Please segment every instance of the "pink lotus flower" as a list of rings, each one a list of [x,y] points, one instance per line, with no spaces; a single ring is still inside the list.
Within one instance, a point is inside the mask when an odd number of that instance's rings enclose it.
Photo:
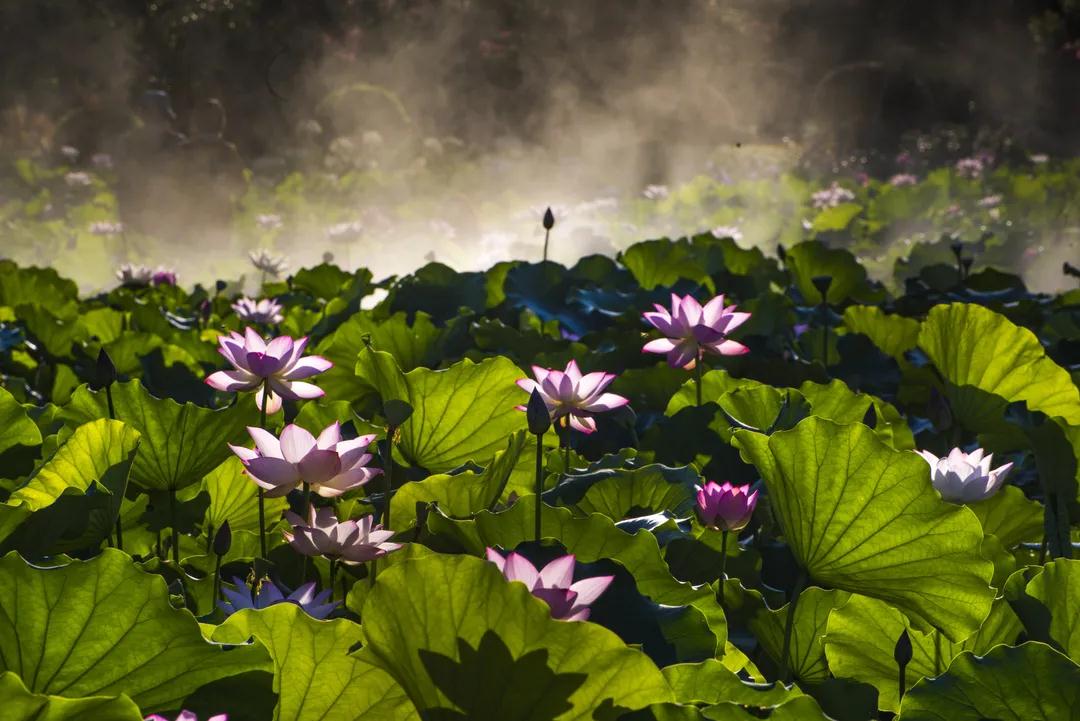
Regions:
[[[724,295],[715,296],[703,308],[691,294],[684,297],[672,294],[670,311],[655,303],[656,312],[645,312],[642,317],[666,336],[649,342],[642,348],[643,352],[666,354],[668,363],[671,367],[693,369],[705,352],[723,356],[738,355],[749,353],[749,347],[727,338],[728,334],[751,317],[751,313],[735,312],[736,305],[724,306]]]
[[[596,372],[583,375],[575,361],[571,360],[564,371],[532,366],[536,381],[527,378],[518,380],[517,385],[528,393],[532,393],[534,389],[539,391],[554,421],[565,417],[572,428],[588,434],[596,431],[596,424],[593,415],[628,405],[629,399],[616,394],[602,392],[617,376],[603,372]],[[526,405],[518,405],[517,410],[526,411]]]
[[[280,409],[283,398],[293,400],[318,398],[325,394],[320,388],[303,380],[328,370],[334,364],[319,356],[301,357],[309,339],[305,337],[295,341],[289,336],[278,336],[268,343],[249,326],[243,336],[235,332],[219,337],[219,352],[234,366],[233,370],[214,372],[204,382],[218,390],[228,392],[256,391],[256,405],[263,408],[265,389],[269,385],[269,398],[265,404],[267,413],[274,413]]]
[[[723,531],[739,531],[749,523],[757,502],[758,492],[749,493],[750,485],[735,486],[729,482],[721,484],[709,480],[704,486],[694,486],[697,490],[697,512],[702,524],[710,528]]]
[[[193,712],[184,709],[176,718],[175,721],[198,721],[197,715]],[[149,716],[145,717],[144,721],[171,721],[160,715],[154,714]],[[206,721],[228,721],[227,714],[219,714],[211,717]]]
[[[307,524],[296,514],[290,511],[285,513],[285,517],[293,527],[292,532],[283,532],[284,537],[297,552],[309,556],[321,555],[339,560],[347,564],[359,564],[379,558],[400,548],[401,544],[393,543],[388,540],[395,534],[391,531],[383,530],[381,525],[375,524],[373,516],[367,516],[358,520],[350,520],[339,523],[332,508],[318,508],[312,507]]]
[[[983,448],[977,449],[969,454],[955,447],[948,455],[940,458],[927,451],[917,451],[930,466],[932,483],[944,500],[959,503],[965,503],[983,500],[992,496],[999,490],[1013,465],[1009,462],[991,471],[993,454],[984,454]]]
[[[548,604],[553,618],[568,621],[584,621],[590,616],[589,606],[608,588],[615,576],[602,576],[583,579],[574,584],[575,555],[566,555],[552,561],[539,571],[525,558],[513,551],[505,558],[492,548],[487,548],[487,559],[496,565],[508,581],[518,581],[524,583],[531,594]]]
[[[271,299],[256,300],[252,298],[242,297],[230,306],[242,322],[262,324],[277,324],[283,321],[282,305]]]
[[[155,286],[166,285],[175,286],[177,283],[177,274],[172,270],[159,265],[151,277],[151,283]]]
[[[116,276],[124,286],[145,286],[150,283],[154,272],[146,266],[124,263],[116,270]]]
[[[284,428],[279,439],[269,432],[257,427],[249,427],[248,431],[256,445],[256,450],[229,444],[234,453],[241,458],[250,478],[265,491],[267,497],[282,497],[306,481],[314,492],[323,497],[332,498],[365,484],[383,471],[366,467],[372,456],[365,451],[375,438],[373,434],[346,441],[341,440],[340,423],[336,422],[323,430],[317,439],[304,428],[291,424]]]

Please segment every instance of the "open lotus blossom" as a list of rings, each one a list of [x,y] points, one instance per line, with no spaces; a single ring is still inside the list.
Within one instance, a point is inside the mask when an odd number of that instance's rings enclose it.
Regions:
[[[256,391],[256,404],[261,409],[264,405],[264,396],[269,386],[269,397],[265,403],[267,413],[275,413],[280,409],[283,399],[295,400],[317,398],[324,395],[324,391],[303,379],[310,378],[331,368],[333,364],[328,360],[319,356],[302,356],[308,341],[307,337],[295,340],[288,336],[279,336],[267,342],[254,330],[248,326],[244,335],[235,332],[219,337],[219,352],[234,366],[234,370],[218,371],[207,377],[206,383],[215,389],[226,392]]]
[[[145,266],[126,263],[120,266],[117,270],[116,275],[123,285],[128,286],[144,286],[149,285],[154,273],[151,269]]]
[[[256,450],[229,444],[234,453],[240,457],[250,478],[264,490],[267,497],[282,497],[305,482],[320,496],[331,498],[363,485],[382,471],[365,466],[373,456],[366,450],[376,436],[368,434],[346,442],[341,439],[340,423],[336,422],[323,430],[317,439],[304,428],[291,424],[284,428],[279,439],[262,428],[249,426],[248,430],[256,445]]]
[[[574,583],[575,555],[565,555],[550,562],[540,571],[522,555],[512,552],[505,557],[492,548],[487,548],[487,559],[496,565],[508,581],[518,581],[525,584],[531,594],[548,604],[553,618],[568,621],[584,621],[589,617],[591,604],[606,590],[615,576],[590,577]]]
[[[1009,462],[991,471],[993,454],[985,454],[981,448],[967,454],[959,448],[954,448],[947,456],[939,457],[927,451],[917,451],[930,464],[932,484],[946,501],[961,503],[975,502],[991,497],[999,490],[1013,465]]]
[[[198,721],[197,715],[193,712],[186,710],[182,710],[180,714],[176,716],[175,721]],[[144,721],[171,721],[168,718],[157,714],[155,714],[145,717]],[[227,714],[218,714],[211,717],[206,721],[228,721]]]
[[[283,306],[272,299],[257,300],[243,296],[230,306],[242,322],[264,324],[280,324],[284,317],[282,313]]]
[[[727,481],[721,484],[709,480],[704,486],[695,486],[697,493],[697,511],[700,521],[707,527],[722,531],[739,531],[749,523],[758,499],[758,491],[750,492],[750,485],[736,486]]]
[[[276,278],[288,265],[287,259],[283,256],[276,256],[266,249],[262,249],[249,253],[249,258],[256,269],[268,275]]]
[[[666,336],[649,342],[642,348],[643,352],[666,354],[668,365],[676,368],[693,369],[705,352],[725,356],[749,353],[749,348],[726,337],[736,328],[750,318],[750,313],[736,311],[736,305],[725,306],[724,295],[716,296],[703,306],[691,295],[681,297],[673,293],[671,299],[671,311],[655,303],[656,312],[645,312],[642,317]]]
[[[151,279],[151,283],[156,286],[163,285],[168,285],[175,286],[177,283],[177,274],[172,270],[159,265],[158,267],[152,274]]]
[[[327,589],[319,593],[315,593],[315,582],[310,582],[302,585],[290,593],[285,589],[280,588],[269,579],[262,579],[254,589],[239,577],[233,577],[232,582],[237,589],[222,587],[222,592],[227,600],[218,602],[218,606],[228,615],[244,609],[260,609],[281,603],[293,603],[301,607],[308,615],[320,620],[327,618],[340,604],[329,600],[332,591]]]
[[[369,515],[358,520],[350,520],[339,523],[332,508],[316,508],[312,506],[307,523],[292,511],[285,512],[285,517],[293,527],[292,531],[282,532],[286,539],[297,552],[309,556],[321,555],[350,565],[364,563],[381,557],[400,548],[401,544],[389,542],[394,533],[374,523],[374,517]]]
[[[616,394],[602,392],[617,376],[603,372],[596,372],[583,375],[575,361],[571,360],[563,372],[533,365],[532,369],[536,380],[526,378],[517,381],[517,385],[528,393],[538,390],[551,414],[552,421],[567,417],[570,427],[588,434],[597,430],[593,415],[628,405],[629,399]],[[523,411],[527,409],[526,405],[518,405],[517,409]]]

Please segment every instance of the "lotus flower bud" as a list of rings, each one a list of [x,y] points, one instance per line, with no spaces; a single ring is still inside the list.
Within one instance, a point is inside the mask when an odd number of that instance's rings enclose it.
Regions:
[[[549,206],[545,211],[543,218],[543,227],[547,230],[551,230],[555,223],[555,217],[551,208]]]
[[[526,409],[526,413],[529,431],[535,435],[542,435],[550,429],[551,423],[551,417],[543,397],[538,389],[534,389],[531,395]]]
[[[106,350],[103,347],[99,352],[96,363],[96,388],[103,388],[111,385],[117,381],[117,371],[114,364]]]
[[[229,551],[231,547],[232,537],[229,521],[225,520],[215,534],[213,541],[213,551],[218,556],[225,556]]]
[[[1012,467],[1011,461],[991,471],[993,454],[984,454],[983,448],[977,449],[969,454],[955,447],[948,455],[940,458],[927,451],[917,451],[930,466],[932,483],[944,500],[959,503],[965,503],[983,500],[992,496],[999,490]]]
[[[696,486],[697,494],[697,512],[702,524],[710,528],[723,531],[739,531],[749,523],[758,499],[758,491],[750,492],[750,485],[735,486],[729,482],[721,484],[710,481],[703,486]]]

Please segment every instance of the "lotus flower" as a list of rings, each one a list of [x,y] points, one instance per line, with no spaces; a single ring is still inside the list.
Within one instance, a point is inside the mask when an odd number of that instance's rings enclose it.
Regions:
[[[587,434],[597,431],[593,415],[627,405],[630,400],[619,395],[602,391],[616,378],[614,374],[598,372],[583,375],[575,361],[571,360],[563,372],[536,366],[532,367],[536,381],[527,378],[516,381],[519,387],[531,394],[534,389],[539,391],[554,421],[566,416],[570,427]],[[517,409],[523,411],[527,409],[526,405],[518,405]]]
[[[955,447],[948,455],[940,458],[927,451],[917,451],[930,464],[932,485],[939,491],[944,500],[957,503],[965,503],[983,500],[992,496],[999,490],[1013,465],[1010,461],[994,470],[990,469],[993,454],[984,454],[983,448],[977,449],[969,454]]]
[[[340,603],[328,600],[332,592],[329,588],[316,595],[314,582],[305,583],[291,593],[287,593],[288,589],[283,590],[268,579],[263,579],[254,590],[239,577],[233,577],[232,582],[236,587],[235,591],[223,586],[222,591],[228,600],[218,602],[219,607],[228,615],[244,609],[260,609],[281,603],[293,603],[299,606],[309,615],[316,619],[322,620],[328,617]]]
[[[285,517],[293,527],[292,532],[282,532],[286,539],[298,553],[309,556],[322,555],[349,564],[359,564],[376,559],[401,548],[401,544],[389,542],[394,533],[374,523],[374,517],[369,515],[358,520],[350,520],[339,523],[333,509],[312,507],[307,524],[296,513],[286,512]]]
[[[275,256],[265,249],[260,250],[249,253],[249,258],[256,269],[271,276],[276,278],[288,266],[287,259],[283,256]]]
[[[116,276],[124,286],[145,286],[150,284],[154,272],[149,268],[145,266],[126,263],[117,268]]]
[[[725,356],[746,354],[750,349],[742,344],[727,338],[728,334],[749,319],[751,313],[735,312],[736,305],[724,306],[724,295],[716,296],[703,307],[690,294],[682,297],[672,293],[670,312],[662,306],[655,304],[656,312],[645,312],[642,317],[666,336],[649,342],[642,348],[643,352],[666,354],[668,365],[676,368],[693,369],[705,352]]]
[[[739,531],[749,523],[757,502],[758,492],[750,493],[750,485],[736,486],[727,481],[721,485],[711,480],[703,486],[695,486],[697,493],[697,512],[702,524],[710,528],[723,531]]]
[[[252,298],[242,297],[230,306],[241,321],[246,323],[269,324],[279,324],[283,321],[282,305],[271,299],[256,300]]]
[[[267,497],[282,497],[306,481],[319,496],[331,498],[363,485],[382,471],[365,466],[373,457],[365,451],[374,439],[375,435],[367,435],[346,441],[341,441],[340,424],[336,422],[323,430],[317,439],[305,429],[291,424],[284,428],[279,439],[269,432],[257,427],[249,427],[248,430],[256,445],[256,450],[229,444],[234,453],[240,457],[251,479],[266,492]]]
[[[228,392],[256,391],[256,405],[262,409],[267,384],[269,388],[269,399],[265,404],[267,413],[274,413],[281,408],[282,398],[292,400],[318,398],[325,392],[313,384],[301,380],[326,371],[334,364],[319,356],[301,356],[309,340],[305,337],[295,341],[289,336],[278,336],[268,343],[249,326],[243,335],[235,332],[219,337],[219,352],[234,366],[233,370],[215,372],[206,379],[206,383],[217,390]]]
[[[154,286],[166,285],[175,286],[177,283],[177,274],[172,269],[168,269],[162,266],[158,266],[158,268],[152,273],[151,282]]]
[[[175,721],[198,721],[197,715],[193,712],[184,709],[176,718]],[[160,715],[154,714],[149,716],[145,717],[144,721],[171,721]],[[208,721],[228,721],[227,714],[218,714],[208,718]]]
[[[584,621],[589,617],[591,604],[606,590],[615,576],[604,576],[587,578],[574,583],[575,555],[565,555],[550,562],[540,571],[522,555],[512,552],[505,558],[492,548],[487,548],[487,559],[496,565],[508,581],[518,581],[524,583],[531,594],[548,604],[553,618],[568,621]]]

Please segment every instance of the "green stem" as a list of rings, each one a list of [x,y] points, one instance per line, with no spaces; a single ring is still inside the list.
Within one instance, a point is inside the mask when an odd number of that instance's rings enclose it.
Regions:
[[[550,230],[545,228],[545,237],[543,251],[543,261],[546,262],[548,258],[548,253]]]
[[[902,700],[906,692],[906,668],[907,664],[898,664],[898,681],[899,699]]]
[[[726,553],[728,541],[729,532],[725,530],[726,531],[722,531],[721,555],[720,578],[722,584],[726,578],[727,551]]]
[[[329,587],[331,591],[330,601],[334,601],[336,596],[336,588],[335,584],[337,571],[337,558],[330,558],[329,561],[330,566],[329,573]]]
[[[119,506],[115,523],[116,539],[116,548],[123,551],[123,544],[122,527]],[[116,420],[115,408],[111,392],[111,384],[106,384],[105,389],[109,419]],[[120,504],[122,506],[122,498]]]
[[[782,655],[781,660],[781,678],[784,684],[789,684],[792,678],[789,659],[791,639],[798,600],[807,581],[805,570],[800,571],[788,609],[788,613],[785,625]]]
[[[534,524],[534,540],[539,542],[542,534],[542,522],[541,518],[543,483],[543,434],[537,434],[535,483],[536,487],[536,502]]]
[[[938,630],[935,634],[935,677],[940,676],[942,672],[941,666],[942,662],[941,633]]]
[[[393,437],[396,431],[395,426],[388,426],[385,444],[384,471],[383,475],[384,499],[385,507],[382,526],[386,530],[390,530],[391,514],[392,474],[393,465],[392,454],[392,449]]]
[[[702,371],[703,352],[699,351],[694,370],[695,377],[696,399],[696,405],[699,407],[703,405]]]
[[[265,502],[264,489],[260,486],[258,490],[259,539],[260,545],[260,558],[267,559],[267,547],[265,533]],[[270,392],[268,379],[263,381],[263,400],[260,406],[260,416],[259,427],[266,431],[267,408],[269,401],[269,396]]]
[[[305,522],[310,522],[311,512],[311,495],[310,484],[305,481],[302,484],[302,505]],[[308,579],[308,572],[310,560],[308,556],[304,555],[302,566],[302,582],[306,583]]]
[[[823,321],[822,325],[823,335],[822,349],[823,363],[824,366],[827,370],[829,363],[829,347],[828,343],[829,339],[828,312],[828,305],[823,301],[821,308]]]
[[[568,417],[563,417],[563,427],[564,431],[561,441],[564,453],[564,480],[568,478],[570,474],[571,454],[571,429],[569,424]]]
[[[220,570],[222,558],[220,555],[215,554],[215,565],[213,581],[213,594],[212,596],[214,608],[219,598],[220,588]],[[213,612],[213,606],[210,611]]]
[[[174,563],[179,567],[179,535],[176,523],[176,493],[175,489],[170,489],[169,493],[171,537],[172,539],[172,555]]]

